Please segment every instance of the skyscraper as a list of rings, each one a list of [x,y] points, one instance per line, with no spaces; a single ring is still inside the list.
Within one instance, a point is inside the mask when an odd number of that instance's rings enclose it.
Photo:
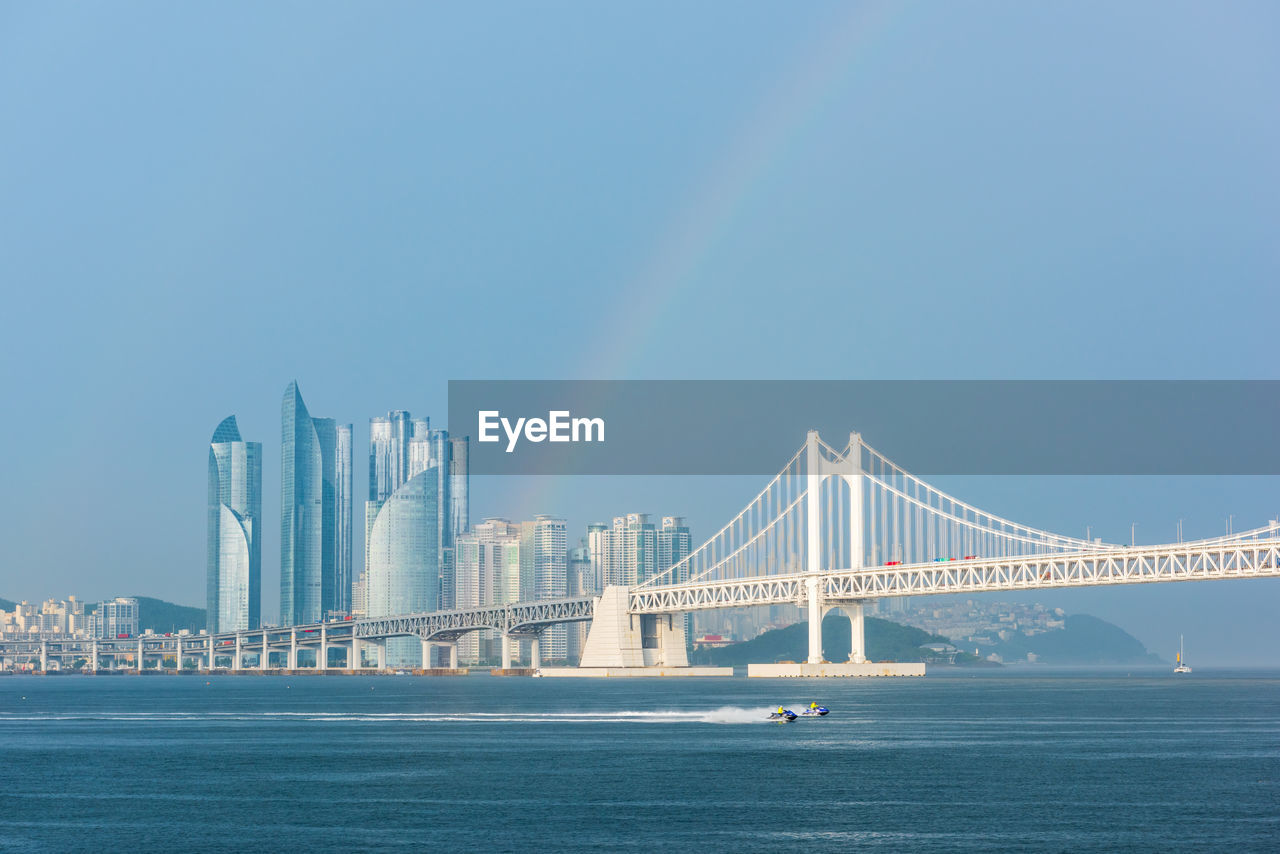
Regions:
[[[261,443],[242,441],[234,415],[218,424],[211,441],[208,462],[207,541],[207,626],[210,632],[254,629],[261,625]]]
[[[428,419],[414,419],[408,411],[396,410],[370,419],[369,496],[366,505],[366,571],[355,587],[355,598],[362,602],[364,615],[384,616],[453,606],[453,546],[459,523],[465,528],[467,500],[466,440],[450,440],[446,431],[432,430]],[[411,640],[388,643],[388,662],[393,666],[430,666],[430,662],[420,662],[421,647]],[[454,461],[455,448],[460,448],[460,464]]]
[[[366,503],[366,556],[368,547],[368,539],[383,503],[406,481],[428,468],[435,468],[437,483],[436,539],[438,551],[435,596],[440,608],[453,608],[454,582],[453,546],[456,535],[467,529],[469,522],[468,475],[467,466],[468,442],[467,438],[451,439],[445,431],[431,429],[429,419],[413,418],[408,411],[395,410],[370,419],[369,497]],[[356,582],[353,598],[368,602],[364,578]]]
[[[567,584],[566,520],[547,515],[537,515],[534,520],[521,523],[520,565],[521,569],[520,600],[552,599],[566,597]],[[541,657],[548,661],[563,661],[567,656],[567,627],[563,624],[551,626],[543,632],[540,648]],[[522,642],[522,649],[528,645]]]
[[[333,419],[311,417],[294,380],[287,386],[282,404],[281,575],[281,624],[288,625],[318,621],[349,603],[349,593],[339,593],[339,573],[345,570],[349,579],[351,563],[350,517],[352,510],[350,425],[337,426]]]
[[[398,487],[379,507],[367,540],[365,583],[366,613],[370,616],[387,616],[436,610],[438,606],[439,556],[437,525],[440,507],[436,470],[433,466],[415,474]],[[387,641],[387,665],[394,667],[431,666],[421,660],[421,645],[413,638],[394,638]]]
[[[688,556],[691,550],[690,532],[683,517],[662,516],[661,527],[655,526],[646,514],[632,513],[614,518],[611,526],[603,523],[589,523],[583,551],[575,550],[575,574],[580,579],[576,582],[585,590],[590,585],[595,593],[607,585],[637,585],[665,572]],[[686,637],[690,637],[691,620],[686,614]]]
[[[477,608],[514,602],[520,600],[522,527],[502,519],[487,519],[457,537],[454,549],[456,580],[454,599],[456,608]],[[489,630],[467,633],[459,639],[458,647],[460,663],[474,664],[494,659],[500,654],[495,633]]]

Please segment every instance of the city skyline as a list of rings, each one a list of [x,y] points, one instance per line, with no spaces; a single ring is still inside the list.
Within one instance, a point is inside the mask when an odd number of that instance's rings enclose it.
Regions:
[[[663,378],[1275,378],[1270,319],[1280,307],[1274,241],[1280,120],[1269,107],[1277,78],[1274,6],[1245,3],[1214,15],[1192,5],[929,7],[817,3],[798,8],[686,9],[679,29],[637,8],[512,10],[503,29],[464,8],[399,8],[390,19],[228,8],[192,27],[179,9],[134,6],[69,15],[14,8],[0,162],[7,199],[0,236],[14,289],[3,317],[5,412],[0,441],[10,449],[0,507],[12,535],[0,541],[0,595],[28,599],[75,589],[93,600],[133,592],[196,605],[205,599],[206,532],[200,524],[207,470],[192,452],[228,412],[263,446],[263,507],[278,506],[280,387],[294,376],[315,409],[355,423],[353,483],[365,483],[364,417],[398,408],[444,416],[448,379]],[[1180,518],[1190,539],[1278,516],[1276,478],[1240,478],[948,479],[948,491],[1011,519],[1115,542],[1172,540]],[[1051,604],[1108,618],[1162,649],[1183,630],[1211,636],[1203,660],[1264,660],[1272,635],[1265,583],[1063,592]],[[763,485],[746,479],[582,481],[528,477],[509,482],[473,478],[471,517],[558,515],[576,532],[627,507],[679,512],[708,534]],[[278,528],[264,523],[263,613],[279,612]],[[113,430],[110,454],[89,422],[150,428]],[[351,44],[352,27],[368,24],[378,38]],[[149,61],[119,62],[122,46]]]

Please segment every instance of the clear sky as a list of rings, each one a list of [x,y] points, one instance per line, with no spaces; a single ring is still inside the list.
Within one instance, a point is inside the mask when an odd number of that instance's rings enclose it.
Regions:
[[[264,612],[278,606],[279,405],[285,385],[296,377],[311,413],[356,424],[356,502],[361,501],[369,417],[397,407],[444,422],[449,378],[1273,378],[1280,291],[1280,8],[1273,3],[553,3],[129,3],[0,5],[0,401],[0,597],[148,595],[203,606],[207,442],[218,421],[234,412],[247,439],[264,442]],[[1262,478],[976,478],[944,485],[986,509],[1044,528],[1117,540],[1168,541],[1181,517],[1190,536],[1218,534],[1231,513],[1238,529],[1280,515],[1280,482]],[[1039,594],[1039,600],[1114,620],[1169,657],[1182,631],[1192,660],[1277,662],[1277,580]],[[758,485],[730,479],[677,483],[635,479],[474,484],[473,517],[558,512],[576,525],[630,510],[687,514],[697,536],[729,518]]]

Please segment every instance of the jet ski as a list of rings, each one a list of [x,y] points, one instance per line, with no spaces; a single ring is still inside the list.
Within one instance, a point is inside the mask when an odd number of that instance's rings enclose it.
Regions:
[[[829,709],[821,706],[811,705],[811,706],[803,710],[801,714],[802,716],[811,717],[817,717],[829,714]]]
[[[771,720],[790,723],[794,721],[798,716],[791,710],[783,708],[779,711],[772,712],[768,717],[768,720]]]

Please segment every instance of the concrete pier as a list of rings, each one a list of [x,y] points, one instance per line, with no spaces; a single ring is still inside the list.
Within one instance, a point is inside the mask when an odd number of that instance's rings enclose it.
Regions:
[[[879,663],[862,661],[838,663],[829,662],[809,663],[800,663],[788,662],[765,664],[748,664],[748,677],[904,677],[925,675],[925,663]]]

